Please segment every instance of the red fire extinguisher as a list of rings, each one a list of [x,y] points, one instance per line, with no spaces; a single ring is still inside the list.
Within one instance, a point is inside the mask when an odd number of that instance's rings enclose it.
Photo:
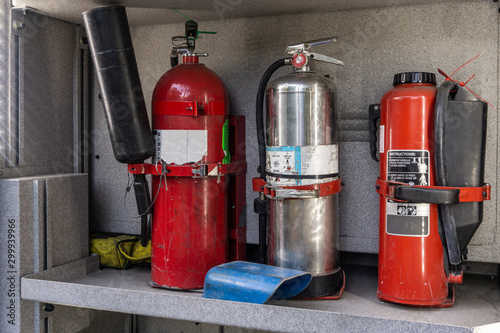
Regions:
[[[380,137],[378,151],[380,155],[380,175],[375,187],[380,195],[379,274],[377,296],[381,300],[415,306],[432,306],[444,307],[453,305],[454,299],[453,283],[461,283],[463,278],[463,258],[467,253],[466,247],[482,219],[482,200],[489,200],[490,186],[484,183],[484,166],[486,127],[486,105],[454,82],[447,81],[437,88],[434,73],[411,72],[394,75],[394,88],[382,97],[381,104],[370,105],[370,141],[372,158],[377,159],[376,121],[380,119]]]
[[[158,286],[179,289],[203,289],[204,278],[210,268],[230,260],[241,260],[245,258],[245,230],[242,225],[235,224],[235,218],[239,219],[243,209],[244,173],[246,166],[242,152],[244,137],[244,119],[229,118],[229,108],[227,92],[222,81],[215,73],[199,62],[199,58],[208,54],[194,53],[195,41],[199,34],[196,21],[187,21],[185,36],[172,38],[175,44],[171,58],[172,68],[159,79],[153,93],[152,106],[155,153],[153,163],[147,172],[153,174],[152,195],[154,199],[151,237],[152,257],[152,282]],[[230,143],[230,127],[239,134],[239,151],[234,153],[239,161],[231,164]],[[238,188],[239,203],[235,202],[236,192],[228,198],[231,176],[234,193]],[[141,168],[132,164],[128,169],[133,173]],[[183,64],[177,65],[178,54],[183,54]]]
[[[199,34],[197,22],[191,20],[186,22],[185,36],[173,37],[174,46],[171,57],[172,69],[166,72],[157,83],[153,95],[153,136],[150,129],[125,9],[122,5],[94,9],[84,13],[84,20],[101,92],[115,157],[119,162],[127,163],[129,173],[134,175],[133,187],[141,220],[141,245],[146,246],[149,240],[150,228],[147,217],[152,214],[151,266],[153,285],[177,289],[198,289],[203,287],[205,275],[210,268],[231,260],[244,260],[246,256],[245,187],[245,120],[243,116],[229,116],[227,92],[220,78],[212,71],[199,62],[199,57],[208,55],[195,52],[195,42]],[[152,175],[153,181],[150,197],[146,175]],[[178,54],[183,54],[184,64],[178,65]],[[153,164],[142,162],[153,155]]]

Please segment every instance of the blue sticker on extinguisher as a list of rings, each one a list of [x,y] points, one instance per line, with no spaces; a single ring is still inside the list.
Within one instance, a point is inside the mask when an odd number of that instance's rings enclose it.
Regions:
[[[267,153],[266,166],[266,171],[277,174],[301,175],[301,146],[266,146]]]
[[[310,146],[266,146],[266,164],[267,182],[271,185],[281,186],[310,185],[333,181],[338,175],[338,149],[337,145],[314,145]],[[288,179],[287,175],[294,176]],[[313,176],[311,177],[301,177],[299,176]],[[318,176],[328,176],[319,178]]]

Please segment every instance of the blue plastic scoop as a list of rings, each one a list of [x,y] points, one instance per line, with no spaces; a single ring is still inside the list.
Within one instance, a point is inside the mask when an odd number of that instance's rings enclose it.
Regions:
[[[270,299],[287,299],[295,296],[305,289],[311,280],[311,274],[307,272],[283,268],[260,264],[242,261],[236,261],[217,266],[210,269],[205,278],[203,296],[205,298],[217,299],[262,304],[266,302]]]

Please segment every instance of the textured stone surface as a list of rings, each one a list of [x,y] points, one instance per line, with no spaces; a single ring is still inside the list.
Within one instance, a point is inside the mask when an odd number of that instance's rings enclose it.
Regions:
[[[377,274],[377,267],[347,266],[345,269],[348,283],[341,299],[336,301],[296,300],[272,301],[268,304],[262,305],[215,300],[201,298],[201,293],[157,289],[149,287],[150,273],[148,268],[136,268],[125,270],[105,269],[72,281],[58,282],[47,280],[45,272],[23,278],[23,297],[33,300],[84,307],[156,317],[176,319],[173,323],[174,327],[185,324],[185,331],[203,331],[196,322],[253,329],[287,332],[381,332],[425,331],[440,332],[468,332],[474,327],[499,322],[500,314],[498,307],[500,296],[498,277],[466,275],[463,285],[456,287],[456,299],[454,307],[445,309],[412,308],[381,302],[376,298]],[[140,326],[146,328],[159,328],[163,320],[142,318],[138,321]],[[75,270],[75,263],[58,267],[59,276],[63,270]],[[182,323],[178,320],[187,320],[191,323]],[[85,266],[83,259],[79,265]]]
[[[46,201],[47,211],[48,233],[47,245],[48,251],[48,267],[56,267],[65,263],[88,256],[89,251],[88,242],[89,237],[88,230],[88,179],[86,175],[84,176],[75,176],[69,181],[70,176],[48,178],[46,185]]]
[[[15,325],[9,324],[7,320],[0,321],[0,331],[5,332],[38,332],[41,323],[34,318],[49,317],[49,325],[56,327],[67,327],[71,323],[71,327],[81,329],[87,326],[89,322],[85,315],[91,315],[89,311],[84,312],[71,308],[60,309],[61,317],[57,312],[47,313],[41,312],[39,304],[21,299],[21,277],[30,274],[35,273],[88,256],[88,199],[87,175],[78,174],[31,177],[4,179],[0,180],[0,209],[1,247],[2,259],[0,266],[3,276],[0,282],[0,289],[3,296],[0,300],[1,307],[5,310],[13,301],[15,306]]]
[[[343,189],[340,194],[340,212],[341,216],[340,231],[340,241],[342,250],[354,252],[363,252],[378,253],[378,198],[374,189],[374,183],[372,180],[377,178],[378,174],[378,164],[370,158],[369,145],[365,142],[341,142],[340,147],[340,155],[344,157],[340,160],[340,170],[342,170],[342,177],[344,184]]]
[[[1,180],[0,185],[0,215],[1,219],[0,230],[2,237],[0,242],[2,257],[0,264],[2,275],[0,282],[0,289],[2,296],[0,300],[1,309],[13,308],[8,310],[9,317],[5,316],[0,322],[0,331],[5,332],[35,331],[35,327],[32,320],[35,314],[35,308],[32,302],[21,300],[20,296],[20,282],[21,276],[38,271],[43,268],[38,260],[39,256],[38,249],[34,250],[33,230],[41,227],[40,222],[34,215],[33,206],[39,203],[33,199],[38,193],[33,191],[33,187],[30,181],[21,182]],[[8,235],[15,235],[14,239]]]
[[[211,57],[201,60],[222,78],[229,91],[231,113],[246,115],[248,173],[247,178],[247,206],[251,207],[256,196],[251,190],[251,178],[256,176],[257,150],[254,112],[255,96],[259,80],[266,68],[275,60],[283,56],[287,44],[336,34],[339,38],[336,44],[317,46],[316,51],[343,60],[347,65],[343,68],[322,64],[317,66],[319,74],[332,74],[338,87],[340,116],[341,120],[340,173],[346,184],[341,194],[341,250],[376,253],[378,249],[378,199],[373,187],[378,171],[378,164],[369,158],[367,127],[368,105],[379,101],[383,94],[391,88],[393,74],[404,71],[426,71],[437,72],[438,67],[450,73],[477,54],[481,56],[456,74],[454,78],[464,81],[476,74],[469,86],[493,105],[497,105],[498,4],[487,1],[355,10],[327,13],[200,22],[200,29],[218,31],[218,35],[206,36],[197,43],[199,52],[208,52]],[[95,102],[92,127],[95,134],[94,155],[100,155],[99,159],[92,159],[92,227],[102,230],[139,233],[139,221],[128,217],[123,208],[123,195],[127,182],[125,167],[114,161],[100,102]],[[169,67],[170,37],[184,32],[183,24],[138,26],[131,29],[147,105],[150,105],[152,91],[157,80]],[[494,189],[492,201],[485,204],[485,220],[471,244],[471,260],[500,262],[500,246],[496,236],[500,231],[496,219],[497,197]],[[495,111],[490,109],[488,131],[486,181],[496,185],[497,133],[497,116]],[[247,214],[249,243],[258,242],[257,217],[249,208]],[[126,203],[131,214],[135,214],[135,204],[131,194]],[[281,75],[291,69],[280,69],[276,75]],[[444,79],[438,77],[439,84]]]

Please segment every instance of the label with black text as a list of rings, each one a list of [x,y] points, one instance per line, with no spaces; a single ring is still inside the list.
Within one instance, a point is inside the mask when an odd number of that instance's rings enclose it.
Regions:
[[[386,234],[403,236],[424,237],[429,234],[429,223],[430,205],[426,203],[403,203],[387,200],[386,205]],[[389,150],[387,153],[387,180],[397,182],[409,184],[411,186],[416,185],[429,186],[429,152],[425,150]]]

